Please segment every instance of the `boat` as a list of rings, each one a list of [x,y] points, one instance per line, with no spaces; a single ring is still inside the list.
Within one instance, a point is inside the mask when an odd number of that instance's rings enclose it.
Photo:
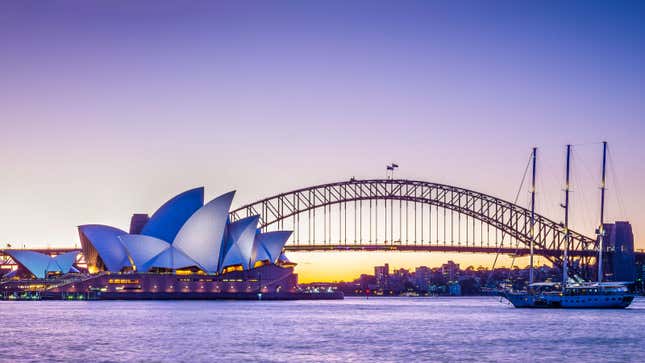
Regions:
[[[635,295],[629,292],[629,283],[623,282],[615,283],[579,283],[567,285],[562,289],[561,283],[533,283],[528,286],[528,290],[520,291],[505,291],[503,295],[514,307],[519,308],[625,308],[629,306],[634,299]]]
[[[603,265],[604,211],[607,142],[603,142],[602,177],[601,186],[600,225],[597,231],[598,245],[598,282],[583,281],[575,275],[571,280],[568,275],[569,217],[569,194],[571,145],[566,146],[566,175],[564,211],[565,246],[563,255],[562,282],[533,282],[533,241],[531,241],[530,252],[530,266],[529,283],[525,291],[504,290],[502,296],[516,308],[613,308],[617,309],[629,307],[635,296],[630,290],[631,282],[603,282]],[[535,181],[537,149],[534,147],[532,156],[533,160],[533,176],[531,206],[532,215],[531,224],[531,231],[533,231],[535,204]]]

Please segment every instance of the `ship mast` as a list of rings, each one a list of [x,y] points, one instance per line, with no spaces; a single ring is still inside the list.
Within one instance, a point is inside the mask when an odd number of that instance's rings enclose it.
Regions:
[[[563,292],[568,280],[568,260],[569,238],[570,234],[569,229],[569,203],[570,181],[570,166],[571,146],[569,143],[566,147],[566,169],[565,200],[565,204],[563,205],[565,212],[565,219],[564,223],[565,235],[565,245],[563,257],[563,269],[562,286]]]
[[[607,143],[605,140],[603,143],[602,170],[601,179],[601,190],[600,213],[600,224],[598,230],[598,239],[599,243],[598,252],[598,282],[601,283],[603,279],[603,254],[604,232],[604,206],[605,202],[606,180],[606,163]]]
[[[535,220],[535,204],[536,182],[536,167],[537,147],[534,147],[532,154],[532,177],[531,200],[531,212],[530,231],[531,235],[530,248],[530,261],[529,282],[531,285],[534,281],[534,244],[535,236],[534,232]]]

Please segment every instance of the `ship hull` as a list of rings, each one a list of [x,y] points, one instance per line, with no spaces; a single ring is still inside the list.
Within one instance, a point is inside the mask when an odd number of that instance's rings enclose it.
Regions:
[[[587,308],[592,309],[620,309],[628,307],[632,302],[635,296],[630,294],[612,295],[567,296],[561,296],[558,294],[544,294],[532,295],[525,293],[506,293],[503,295],[515,308],[564,308],[583,309]]]

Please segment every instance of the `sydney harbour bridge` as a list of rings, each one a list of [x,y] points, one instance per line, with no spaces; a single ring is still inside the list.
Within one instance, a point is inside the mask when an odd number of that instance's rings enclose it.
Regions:
[[[418,251],[496,253],[518,255],[529,255],[532,240],[535,254],[540,255],[557,265],[561,264],[568,231],[562,224],[536,213],[532,224],[531,210],[511,202],[489,195],[460,187],[429,182],[401,179],[377,179],[359,180],[353,178],[347,181],[319,185],[286,192],[241,207],[231,212],[230,216],[233,221],[252,215],[261,215],[259,225],[264,231],[279,230],[293,230],[293,235],[286,247],[286,251]],[[598,249],[596,239],[568,229],[569,237],[569,258],[577,260],[584,267],[595,261]]]
[[[307,187],[279,194],[240,207],[230,212],[231,221],[254,215],[260,215],[259,227],[264,231],[291,230],[293,234],[285,247],[286,251],[407,251],[493,253],[520,256],[529,254],[532,244],[535,255],[542,256],[556,265],[562,265],[567,234],[569,239],[568,250],[569,265],[587,267],[595,263],[598,250],[597,239],[565,228],[562,224],[537,213],[532,216],[531,210],[500,198],[465,188],[430,182],[401,179],[372,179],[362,180],[351,178],[350,180]],[[71,248],[45,250],[54,254],[72,250]],[[10,258],[4,254],[2,263],[11,263]]]

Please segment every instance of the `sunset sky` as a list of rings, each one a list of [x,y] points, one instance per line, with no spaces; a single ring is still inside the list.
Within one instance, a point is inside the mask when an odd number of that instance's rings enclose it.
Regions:
[[[645,5],[637,1],[605,2],[425,1],[276,1],[192,1],[190,6],[176,2],[50,1],[1,1],[0,12],[0,244],[33,247],[78,245],[77,224],[100,223],[127,229],[132,212],[151,213],[168,198],[184,190],[203,185],[209,198],[236,189],[235,206],[301,187],[351,178],[383,178],[387,162],[397,161],[399,177],[458,185],[510,200],[514,198],[532,146],[540,147],[539,212],[560,221],[564,144],[574,143],[573,227],[590,236],[597,221],[600,141],[608,140],[611,152],[607,220],[629,220],[634,228],[637,248],[645,248],[645,145],[645,69]],[[491,265],[492,256],[427,253],[346,253],[292,254],[302,281],[349,279],[387,261],[395,267],[438,266],[449,258],[466,265]]]

